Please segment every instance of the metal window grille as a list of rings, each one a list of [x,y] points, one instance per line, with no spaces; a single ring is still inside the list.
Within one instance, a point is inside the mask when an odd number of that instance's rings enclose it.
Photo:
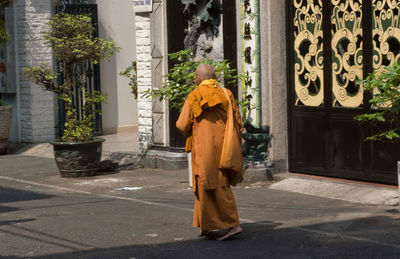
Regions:
[[[89,62],[79,65],[74,68],[74,77],[75,87],[73,97],[73,104],[76,109],[78,118],[82,117],[83,107],[82,109],[83,102],[82,93],[79,89],[83,88],[87,91],[100,91],[100,65]],[[87,0],[61,0],[56,6],[56,13],[81,14],[89,15],[92,19],[95,30],[94,37],[98,37],[98,27],[97,4],[94,4],[93,1]],[[63,102],[59,98],[58,103],[58,138],[63,135],[65,120],[65,111]],[[96,114],[94,117],[95,127],[95,134],[100,134],[102,131],[102,119],[100,114]],[[63,84],[62,69],[62,65],[60,61],[56,61],[57,70],[59,75],[58,80],[58,84]],[[93,107],[93,111],[102,109],[100,104]]]

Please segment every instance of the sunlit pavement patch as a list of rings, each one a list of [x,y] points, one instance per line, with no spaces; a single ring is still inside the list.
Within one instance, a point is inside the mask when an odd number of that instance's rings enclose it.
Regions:
[[[144,189],[141,187],[123,187],[121,188],[117,188],[114,190],[127,191],[134,191]]]
[[[87,181],[85,181],[77,182],[76,185],[99,185],[103,184],[116,183],[121,182],[121,179],[113,178],[106,178],[102,179],[98,179]]]

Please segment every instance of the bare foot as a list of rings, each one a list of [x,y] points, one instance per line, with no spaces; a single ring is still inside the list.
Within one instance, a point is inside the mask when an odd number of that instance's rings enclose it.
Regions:
[[[236,227],[231,227],[227,232],[226,234],[216,239],[219,241],[223,241],[229,238],[239,234],[242,233],[242,228],[239,226],[234,226]]]
[[[212,231],[210,230],[202,230],[199,236],[199,237],[208,236],[212,234]]]

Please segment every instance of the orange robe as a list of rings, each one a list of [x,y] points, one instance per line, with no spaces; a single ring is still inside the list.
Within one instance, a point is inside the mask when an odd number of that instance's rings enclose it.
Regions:
[[[221,229],[239,225],[239,220],[236,205],[227,175],[230,172],[223,171],[218,168],[225,130],[228,102],[222,89],[217,84],[215,80],[206,80],[190,93],[184,105],[181,113],[176,123],[177,127],[182,134],[187,136],[191,136],[191,143],[190,147],[186,146],[186,149],[190,148],[192,154],[193,188],[195,195],[194,218],[193,225],[204,230]],[[238,129],[242,131],[242,124],[240,114],[232,93],[228,90],[233,108],[235,120]],[[241,157],[241,150],[237,150],[237,155]],[[215,81],[215,84],[206,82]]]

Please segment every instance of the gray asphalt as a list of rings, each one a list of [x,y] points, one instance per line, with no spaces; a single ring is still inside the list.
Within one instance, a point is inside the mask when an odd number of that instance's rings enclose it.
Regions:
[[[186,171],[167,171],[144,169],[129,171],[121,170],[115,173],[88,178],[59,178],[53,159],[11,155],[0,157],[0,258],[192,258],[400,258],[400,218],[394,207],[371,206],[269,189],[267,183],[240,185],[234,189],[244,232],[231,240],[222,242],[198,237],[198,230],[191,227],[192,219],[193,195],[188,185]],[[132,188],[128,190],[119,189],[125,187]]]

